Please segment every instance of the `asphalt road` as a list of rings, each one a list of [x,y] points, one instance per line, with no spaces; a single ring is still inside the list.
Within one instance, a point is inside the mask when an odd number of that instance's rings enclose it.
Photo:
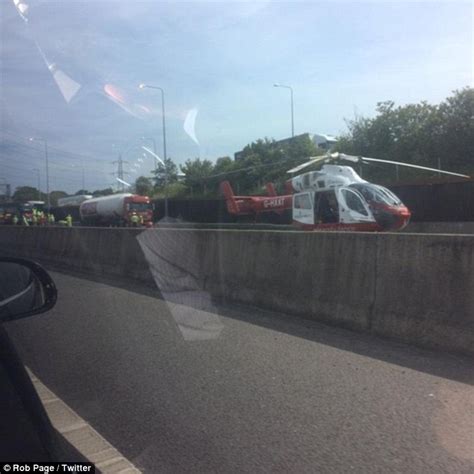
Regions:
[[[128,286],[121,282],[53,273],[60,292],[58,304],[50,313],[6,325],[27,364],[42,381],[145,473],[216,472],[220,473],[247,472],[378,472],[474,472],[474,406],[472,361],[461,357],[431,352],[287,316],[239,307],[198,310],[160,300],[156,290]],[[197,295],[201,307],[208,305],[205,295]]]

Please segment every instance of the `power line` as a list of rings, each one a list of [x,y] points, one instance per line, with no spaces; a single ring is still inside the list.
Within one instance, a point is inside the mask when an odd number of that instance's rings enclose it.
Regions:
[[[50,159],[51,168],[55,169],[58,172],[73,172],[73,168],[77,169],[80,166],[84,170],[91,171],[89,172],[96,173],[105,172],[105,170],[100,168],[89,166],[82,163],[80,165],[72,164],[68,166],[63,163],[58,162]],[[38,157],[14,150],[8,153],[14,155],[15,162],[20,162],[26,166],[30,166],[35,165],[34,160],[38,160]],[[1,163],[2,166],[8,166],[2,163]],[[105,165],[105,161],[103,164]]]
[[[278,159],[270,162],[243,168],[235,169],[237,170],[226,171],[219,173],[194,179],[194,181],[201,181],[218,177],[222,176],[226,176],[256,169],[265,167],[269,168],[273,171],[279,171],[281,168],[276,168],[271,166],[278,165],[285,165],[287,168],[289,161],[294,160],[294,158],[283,157],[282,159]]]
[[[51,154],[65,154],[73,157],[78,160],[82,160],[85,159],[90,160],[97,161],[96,157],[89,155],[82,154],[75,152],[52,146],[48,144],[48,150],[50,150]],[[140,136],[135,138],[126,144],[123,148],[122,153],[126,153],[133,149],[134,147],[138,148],[143,137]],[[9,138],[7,139],[20,146],[22,146],[41,153],[42,149],[32,146],[29,142],[25,143]],[[3,133],[17,137],[21,140],[27,140],[24,136],[7,130],[2,130],[0,133]]]
[[[51,181],[57,184],[55,187],[60,188],[66,186],[74,186],[80,189],[84,189],[83,188],[80,181],[68,180],[69,179],[63,180],[65,179],[52,178]],[[30,177],[23,175],[19,175],[9,174],[7,175],[10,179],[13,178],[18,181],[30,183],[33,179],[36,180],[35,176],[33,175]],[[105,182],[101,182],[93,186],[95,187],[101,186],[106,184]]]
[[[97,158],[93,156],[81,154],[76,152],[73,152],[52,146],[48,146],[49,150],[78,157],[81,158],[86,158],[92,160],[96,160]],[[23,136],[18,134],[7,130],[2,130],[1,133],[5,133],[19,138],[23,140],[27,140],[28,139]],[[26,146],[32,149],[34,149],[38,151],[42,151],[39,149],[30,145],[27,145],[20,142],[15,142],[21,145]]]
[[[12,166],[8,164],[1,167],[6,169],[5,175],[19,177],[24,178],[32,173],[32,168],[23,168]],[[54,181],[68,183],[79,183],[84,184],[83,181],[82,176],[75,176],[73,175],[68,177],[56,175],[51,173],[50,176]]]
[[[36,158],[38,153],[42,153],[44,151],[34,147],[21,143],[20,143],[13,141],[16,147],[17,146],[21,147],[26,148],[30,151],[34,151],[35,152],[34,156],[33,154],[29,154],[24,151],[19,151],[12,147],[6,151],[3,151],[3,153],[14,154],[21,153],[26,157]],[[85,162],[80,158],[75,158],[76,163],[78,161],[82,163]],[[59,163],[56,161],[52,160],[51,163]],[[4,141],[4,143],[9,143],[8,141]],[[53,153],[53,156],[58,155]],[[94,159],[95,162],[97,162],[97,159]],[[49,146],[48,149],[49,151]]]
[[[49,145],[47,150],[53,151],[53,155],[61,154],[62,155],[66,154],[72,156],[75,161],[80,161],[82,168],[95,173],[104,171],[104,170],[84,163],[84,159],[97,161],[97,159],[86,155],[83,155],[58,148],[53,147]],[[18,140],[7,138],[5,143],[12,143],[17,146],[25,148],[29,151],[35,152],[35,156],[24,152],[22,152],[22,156],[26,158],[36,158],[36,153],[41,153],[42,150],[28,144],[19,142]],[[132,140],[134,142],[125,147],[125,151],[131,150],[134,146],[138,146],[139,138]],[[9,131],[5,131],[3,132],[24,139],[24,137]],[[63,162],[59,163],[53,159],[49,161],[60,166],[64,166]],[[7,150],[13,154],[19,154],[18,150]],[[59,173],[63,170],[57,169]],[[67,173],[67,168],[63,171]]]
[[[34,163],[30,163],[27,165],[19,166],[15,166],[10,164],[4,164],[2,163],[1,167],[6,168],[22,173],[29,173],[31,170],[31,166],[34,166]],[[64,169],[57,169],[53,167],[53,171],[54,170],[59,173],[70,173],[70,177],[59,175],[54,174],[50,174],[50,176],[60,180],[61,179],[66,180],[70,178],[76,178],[74,170],[68,169],[70,170]],[[83,181],[82,176],[77,176],[77,180]]]

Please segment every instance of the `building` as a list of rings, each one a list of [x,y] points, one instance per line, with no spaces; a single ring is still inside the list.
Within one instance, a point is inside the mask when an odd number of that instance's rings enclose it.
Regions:
[[[320,148],[324,150],[329,151],[337,142],[337,138],[331,135],[327,134],[315,134],[305,133],[296,136],[283,139],[275,142],[276,145],[288,145],[295,141],[300,140],[305,137],[307,137]],[[242,159],[244,155],[244,149],[235,153],[234,154],[234,160],[238,161]]]
[[[9,201],[11,197],[11,185],[7,183],[3,182],[4,183],[0,183],[0,201]]]
[[[315,144],[319,147],[325,150],[330,150],[337,142],[337,138],[331,135],[327,134],[313,134],[309,136]]]

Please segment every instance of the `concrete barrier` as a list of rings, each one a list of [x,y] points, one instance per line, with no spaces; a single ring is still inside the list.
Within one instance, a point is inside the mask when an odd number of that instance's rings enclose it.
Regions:
[[[89,272],[125,276],[150,284],[154,281],[164,294],[194,291],[206,292],[216,298],[262,307],[392,338],[426,347],[474,355],[474,236],[452,235],[340,233],[177,229],[150,230],[91,228],[0,228],[0,249]]]
[[[74,228],[60,227],[47,227],[1,226],[0,231],[0,254],[16,255],[36,259],[44,263],[50,263],[63,268],[92,273],[98,275],[108,275],[129,277],[153,285],[153,280],[139,245],[135,237],[141,231],[115,228],[94,228],[78,227]]]
[[[464,222],[411,222],[404,230],[405,233],[434,233],[438,234],[442,233],[447,234],[474,234],[474,221],[468,221]]]

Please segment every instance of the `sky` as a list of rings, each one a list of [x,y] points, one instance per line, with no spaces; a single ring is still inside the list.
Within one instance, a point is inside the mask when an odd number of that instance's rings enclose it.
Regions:
[[[125,180],[131,183],[140,175],[148,176],[156,161],[140,147],[147,146],[163,157],[162,103],[160,89],[138,89],[140,82],[160,87],[164,90],[167,153],[178,165],[196,157],[213,160],[221,156],[230,156],[258,138],[285,138],[291,135],[290,90],[272,87],[275,82],[293,87],[295,133],[326,133],[337,135],[346,132],[346,121],[358,116],[374,116],[377,101],[392,100],[401,105],[425,100],[437,104],[457,89],[473,85],[473,8],[471,2],[276,2],[272,1],[246,2],[75,1],[1,0],[0,184],[37,186],[39,172],[41,189],[45,189],[45,160],[43,140],[29,141],[30,136],[48,140],[50,190],[78,191],[84,185],[89,191],[115,185],[118,155],[124,160]]]

